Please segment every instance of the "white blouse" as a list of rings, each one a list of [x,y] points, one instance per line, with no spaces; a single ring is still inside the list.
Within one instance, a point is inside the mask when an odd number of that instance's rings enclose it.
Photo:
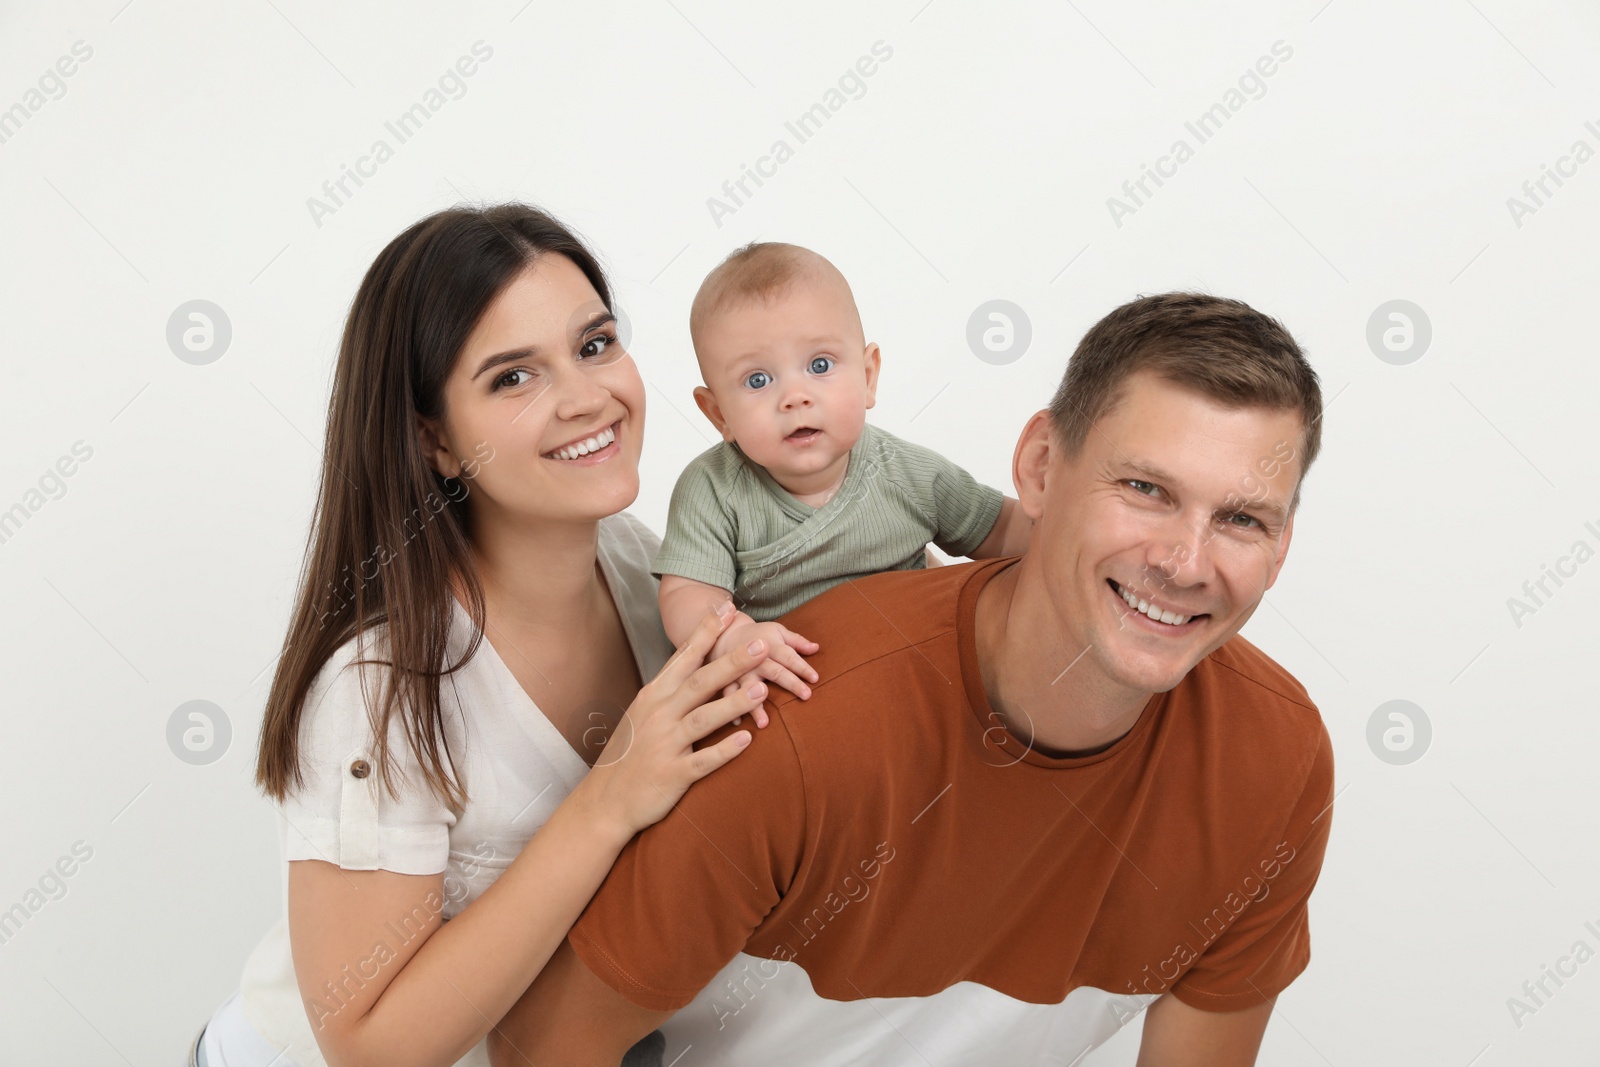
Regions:
[[[453,812],[429,790],[396,717],[389,730],[400,798],[389,797],[376,774],[367,700],[377,697],[382,666],[359,667],[355,639],[340,648],[320,671],[307,697],[301,729],[302,786],[280,805],[280,843],[285,860],[321,859],[351,870],[381,870],[418,875],[444,873],[442,916],[447,921],[476,899],[500,874],[590,768],[524,691],[486,636],[472,660],[441,682],[441,708],[454,765],[471,799],[464,809]],[[212,1018],[204,1048],[211,1063],[239,1067],[291,1060],[299,1067],[325,1067],[293,973],[286,912],[247,959],[239,992]],[[633,516],[623,513],[599,522],[598,558],[643,681],[651,680],[674,651],[659,620],[658,582],[649,571],[660,540]],[[459,659],[475,632],[466,610],[451,596],[453,614],[447,662]],[[456,1067],[488,1067],[487,1051],[481,1041]],[[372,770],[358,778],[351,770],[364,761]],[[331,991],[327,998],[330,1012],[339,1006]],[[398,941],[409,933],[398,927],[391,931]],[[382,628],[367,639],[382,641]]]

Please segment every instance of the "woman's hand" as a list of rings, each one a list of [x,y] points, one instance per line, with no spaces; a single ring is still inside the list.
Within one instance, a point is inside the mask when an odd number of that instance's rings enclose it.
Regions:
[[[572,795],[625,840],[664,817],[692,783],[733,759],[751,740],[750,730],[736,732],[707,748],[694,750],[693,743],[760,707],[768,688],[758,678],[741,689],[730,684],[756,671],[768,658],[769,646],[754,637],[703,663],[736,614],[730,602],[720,614],[707,613],[659,674],[639,691],[593,768]]]

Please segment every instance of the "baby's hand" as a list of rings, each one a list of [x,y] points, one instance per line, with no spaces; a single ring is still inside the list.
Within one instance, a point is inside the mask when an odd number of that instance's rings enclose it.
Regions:
[[[724,689],[725,696],[734,694],[765,679],[793,693],[802,699],[809,699],[811,691],[806,682],[816,683],[819,679],[818,674],[801,656],[816,653],[821,646],[774,621],[764,622],[752,621],[732,624],[719,638],[712,653],[713,658],[735,648],[741,648],[756,640],[764,641],[771,653],[755,668]],[[758,727],[766,727],[768,719],[764,707],[758,706],[753,712]]]

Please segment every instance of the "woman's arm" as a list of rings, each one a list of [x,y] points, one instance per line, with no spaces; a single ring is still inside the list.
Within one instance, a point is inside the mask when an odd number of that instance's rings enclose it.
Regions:
[[[381,871],[348,871],[323,861],[296,861],[289,866],[289,921],[296,977],[319,1047],[332,1067],[405,1067],[453,1063],[486,1035],[538,975],[634,833],[664,816],[692,783],[733,758],[749,743],[746,730],[696,752],[693,743],[760,704],[765,686],[714,699],[725,686],[766,659],[766,647],[740,648],[700,667],[729,617],[711,614],[631,705],[612,744],[627,738],[625,750],[593,768],[492,886],[447,924],[442,923],[443,875],[413,876]]]
[[[295,970],[314,1033],[331,1067],[454,1063],[478,1042],[536,977],[605,876],[627,838],[569,801],[560,805],[502,876],[448,924],[442,924],[443,875],[413,876],[381,871],[346,871],[324,861],[298,861],[290,864],[289,915]]]

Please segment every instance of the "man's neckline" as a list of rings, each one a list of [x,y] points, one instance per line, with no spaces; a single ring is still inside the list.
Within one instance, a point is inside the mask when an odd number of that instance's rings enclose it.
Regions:
[[[1151,694],[1133,724],[1122,735],[1103,745],[1084,751],[1060,752],[1043,748],[1033,741],[1020,738],[988,699],[977,648],[977,610],[980,594],[990,582],[1020,562],[1020,556],[982,561],[966,579],[958,596],[956,621],[959,661],[968,703],[980,728],[979,745],[986,760],[1005,767],[1022,761],[1045,769],[1069,769],[1088,766],[1114,758],[1138,744],[1138,740],[1148,731],[1165,703],[1166,693]]]

